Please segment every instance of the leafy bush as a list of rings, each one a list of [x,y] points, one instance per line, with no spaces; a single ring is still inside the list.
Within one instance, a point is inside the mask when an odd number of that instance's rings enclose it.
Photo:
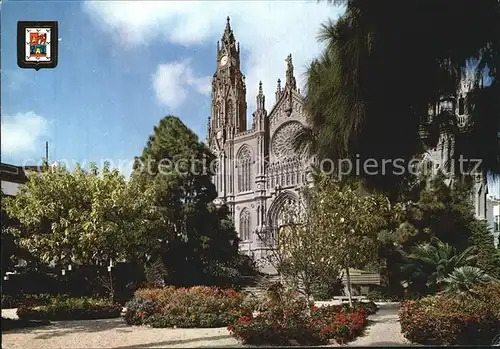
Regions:
[[[294,292],[289,291],[287,292],[270,292],[261,312],[256,316],[245,316],[239,318],[228,326],[228,329],[233,336],[245,344],[272,345],[318,345],[327,343],[326,339],[322,337],[307,313],[308,305],[307,300]]]
[[[334,339],[337,343],[342,344],[355,338],[360,335],[367,324],[367,314],[364,307],[355,307],[351,309],[347,306],[331,306],[333,307],[312,308],[311,316],[315,327],[319,329],[322,338],[328,341]]]
[[[399,301],[400,299],[401,298],[391,294],[385,288],[381,287],[374,287],[368,292],[367,297],[370,301],[375,301],[373,302],[380,301]]]
[[[49,294],[21,294],[13,296],[4,294],[2,294],[2,302],[1,304],[2,308],[16,308],[22,305],[28,306],[32,306],[45,305],[50,304],[51,300],[53,296]]]
[[[363,308],[365,311],[367,315],[372,315],[376,313],[378,309],[377,305],[372,301],[365,302],[353,301],[353,307],[356,308]]]
[[[351,309],[344,305],[337,305],[322,307],[309,307],[306,299],[291,291],[281,291],[268,294],[268,298],[262,308],[263,310],[255,316],[242,316],[228,326],[228,329],[233,336],[245,344],[258,345],[317,345],[326,344],[331,340],[335,340],[339,343],[343,343],[352,339],[359,335],[367,323],[367,315],[365,310],[361,307]]]
[[[158,303],[152,300],[143,298],[139,296],[136,296],[130,301],[125,304],[126,310],[124,317],[125,322],[129,325],[140,325],[144,323],[144,319],[158,312]]]
[[[490,345],[497,334],[500,327],[500,285],[489,284],[475,287],[470,294],[441,294],[427,297],[417,301],[407,301],[403,303],[399,314],[402,332],[407,339],[415,343],[437,345]]]
[[[313,296],[315,300],[320,301],[325,301],[330,300],[334,297],[341,294],[344,286],[341,279],[327,278],[319,282],[313,287]]]
[[[249,306],[244,307],[242,295],[231,289],[221,289],[213,287],[196,286],[191,288],[178,288],[170,287],[151,289],[142,289],[137,291],[133,300],[126,304],[127,310],[125,317],[126,324],[137,325],[145,324],[155,327],[204,328],[223,327],[241,316],[251,314],[251,310]]]
[[[120,316],[122,308],[119,304],[113,303],[106,299],[82,298],[57,297],[52,299],[50,304],[36,307],[24,306],[20,306],[17,310],[18,317],[22,320],[79,320],[88,319],[111,318],[115,318]]]

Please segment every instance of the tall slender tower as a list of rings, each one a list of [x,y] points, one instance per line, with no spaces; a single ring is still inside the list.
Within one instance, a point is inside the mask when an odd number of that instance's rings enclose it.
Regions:
[[[211,142],[218,138],[225,143],[228,139],[232,139],[235,133],[241,132],[246,130],[246,93],[245,78],[240,69],[240,49],[230,25],[230,20],[228,16],[226,26],[221,41],[217,43],[217,68],[212,80],[212,107],[211,118],[209,128],[209,141],[210,145],[214,150],[218,150],[218,145]]]
[[[214,180],[220,198],[224,200],[234,192],[233,183],[234,170],[230,165],[234,155],[233,142],[235,134],[245,131],[247,123],[246,116],[247,111],[245,78],[240,69],[240,48],[234,36],[228,16],[225,29],[220,42],[217,42],[216,71],[213,76],[212,85],[212,99],[211,114],[208,127],[208,146],[218,155],[218,162],[217,173]]]

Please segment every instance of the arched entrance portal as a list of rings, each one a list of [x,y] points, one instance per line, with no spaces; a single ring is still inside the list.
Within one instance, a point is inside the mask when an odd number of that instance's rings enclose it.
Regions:
[[[269,229],[267,234],[267,238],[271,241],[275,241],[275,240],[281,229],[282,230],[290,223],[294,216],[300,213],[299,197],[291,192],[287,191],[280,194],[273,202],[269,210],[268,217],[268,223],[267,225]]]

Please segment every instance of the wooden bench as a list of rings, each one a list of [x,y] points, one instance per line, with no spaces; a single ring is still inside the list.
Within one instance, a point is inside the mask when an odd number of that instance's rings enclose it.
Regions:
[[[347,296],[336,296],[332,298],[335,300],[339,300],[337,301],[345,302],[349,301],[349,297]],[[352,300],[363,301],[363,300],[367,300],[367,297],[365,296],[351,296]]]

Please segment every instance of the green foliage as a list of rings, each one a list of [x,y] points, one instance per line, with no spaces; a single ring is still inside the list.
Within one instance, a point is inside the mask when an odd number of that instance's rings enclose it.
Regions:
[[[137,158],[133,177],[144,188],[155,188],[155,203],[164,210],[164,218],[169,224],[169,237],[161,242],[152,259],[160,258],[167,269],[167,283],[178,285],[212,284],[221,281],[214,271],[219,270],[221,265],[228,268],[237,256],[237,236],[230,219],[227,207],[216,208],[211,202],[218,196],[211,180],[210,164],[214,160],[214,156],[192,131],[187,128],[177,117],[167,116],[161,120],[158,126],[154,128],[154,133],[150,138],[141,156]]]
[[[255,316],[246,316],[238,318],[228,326],[229,332],[237,339],[248,345],[314,345],[327,344],[332,340],[342,344],[355,338],[362,332],[367,323],[367,311],[361,306],[351,309],[345,306],[310,307],[306,298],[291,290],[276,289],[274,293],[270,294],[262,306],[262,310]]]
[[[385,197],[378,195],[363,195],[355,186],[348,184],[342,185],[325,176],[320,182],[312,193],[312,197],[309,201],[311,220],[311,225],[316,232],[317,245],[325,252],[324,259],[328,260],[340,270],[344,270],[348,273],[348,268],[361,268],[377,259],[377,250],[378,246],[377,237],[377,232],[388,223],[386,219],[391,211],[391,206]],[[349,275],[347,275],[349,284]]]
[[[457,268],[471,265],[476,257],[473,253],[474,248],[470,247],[461,253],[457,253],[456,249],[452,246],[436,239],[431,243],[426,243],[420,244],[414,247],[411,253],[406,256],[407,263],[404,267],[411,273],[410,281],[420,287],[417,289],[422,290],[423,282],[427,288],[428,292],[436,292],[440,287],[442,282]]]
[[[500,325],[500,288],[498,284],[489,283],[485,285],[479,285],[474,288],[472,294],[443,294],[426,297],[416,301],[407,301],[402,304],[399,316],[403,335],[413,343],[428,345],[490,345],[498,332]]]
[[[145,253],[141,241],[135,238],[140,235],[143,240],[148,240],[142,233],[155,231],[162,226],[162,221],[150,198],[155,194],[150,190],[141,191],[133,184],[127,184],[123,176],[116,170],[111,170],[107,164],[100,172],[93,163],[87,171],[78,166],[72,172],[60,167],[37,174],[29,174],[28,180],[16,197],[5,199],[2,203],[8,215],[20,222],[21,226],[12,229],[20,244],[45,263],[53,262],[59,265],[75,264],[97,264],[126,257],[135,252]],[[151,238],[152,233],[146,237]]]
[[[51,294],[20,294],[12,296],[7,294],[2,293],[1,298],[1,305],[2,309],[15,308],[19,307],[20,305],[35,306],[42,305],[46,305],[50,303],[52,298]]]
[[[322,26],[318,39],[326,45],[324,51],[309,67],[306,105],[313,125],[311,132],[319,158],[360,160],[375,159],[380,164],[383,159],[409,159],[424,152],[426,146],[432,146],[441,132],[455,135],[455,156],[470,159],[483,159],[482,169],[500,174],[498,124],[499,105],[497,101],[500,85],[498,70],[500,63],[500,6],[497,0],[489,0],[481,4],[464,0],[437,2],[383,0],[375,3],[367,1],[333,1],[346,3],[346,12],[337,20],[330,20]],[[420,130],[425,126],[430,112],[442,97],[457,95],[460,79],[470,70],[473,92],[467,99],[472,111],[467,134],[462,136],[456,124],[455,112],[441,111],[433,118],[434,122],[429,128],[428,144],[423,144]],[[362,172],[369,186],[383,189],[394,199],[405,180],[393,163],[388,165],[384,175],[371,176]],[[483,69],[486,65],[490,70],[485,74]]]
[[[319,301],[325,301],[333,299],[334,296],[340,295],[344,287],[341,279],[329,278],[323,277],[313,286],[313,296],[314,300]]]
[[[474,209],[470,200],[472,193],[472,183],[470,178],[465,178],[453,181],[449,186],[446,177],[441,173],[434,177],[422,175],[412,184],[412,189],[406,194],[405,209],[405,215],[396,228],[389,232],[385,231],[379,233],[379,241],[383,244],[378,256],[385,258],[391,285],[389,289],[392,294],[402,296],[400,281],[409,280],[421,285],[410,292],[425,293],[429,291],[425,285],[428,281],[427,276],[436,271],[437,261],[431,269],[421,270],[417,274],[418,268],[416,264],[409,263],[405,255],[411,254],[413,248],[421,244],[429,244],[432,240],[437,239],[448,245],[448,253],[453,249],[457,255],[464,251],[469,247],[473,247],[476,258],[466,264],[478,267],[494,277],[498,277],[500,262],[498,251],[494,248],[492,236],[485,223],[477,220],[474,215]],[[450,267],[448,272],[455,267]]]
[[[25,249],[20,246],[15,234],[16,228],[19,228],[19,222],[16,220],[8,216],[4,209],[5,204],[2,204],[1,213],[1,219],[2,225],[1,225],[2,267],[3,272],[13,271],[18,259],[22,258],[27,261],[36,262],[36,259]],[[2,192],[1,193],[1,201],[3,202],[9,197]]]
[[[57,321],[72,320],[84,320],[106,318],[116,318],[120,316],[122,308],[119,304],[113,303],[106,299],[80,298],[55,297],[50,304],[36,307],[22,306],[17,309],[17,314],[20,320],[53,320]]]
[[[479,285],[482,285],[492,281],[492,279],[487,273],[477,267],[465,266],[455,268],[447,277],[446,277],[441,280],[441,283],[444,287],[444,292],[448,294],[473,294],[473,288]]]
[[[157,289],[142,289],[137,291],[134,299],[126,304],[127,310],[125,317],[126,323],[130,325],[148,324],[153,327],[208,328],[225,326],[236,318],[244,315],[248,315],[249,311],[243,308],[243,296],[233,290],[225,290],[214,288],[197,286],[189,289],[168,287]]]
[[[495,248],[493,235],[488,225],[485,221],[481,221],[475,220],[470,223],[469,228],[470,226],[471,234],[469,240],[472,245],[476,247],[475,251],[477,255],[475,266],[485,271],[489,275],[497,279],[500,279],[500,249]]]

